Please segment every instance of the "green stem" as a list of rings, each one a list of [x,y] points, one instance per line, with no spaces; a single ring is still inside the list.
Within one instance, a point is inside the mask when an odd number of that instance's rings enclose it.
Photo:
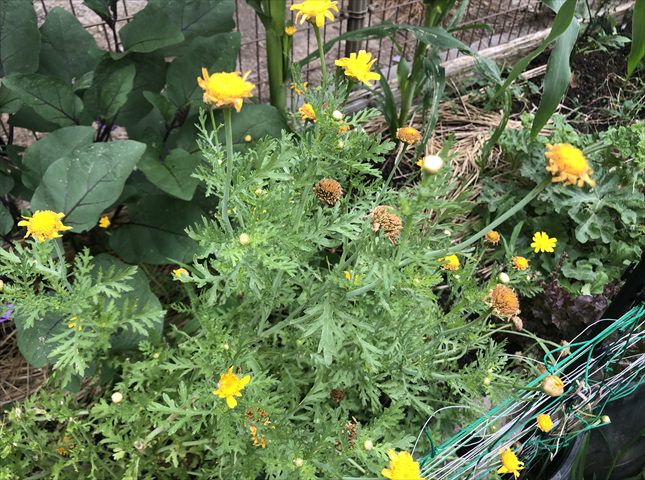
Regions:
[[[327,80],[326,69],[325,58],[322,41],[319,27],[313,24],[313,26],[315,33],[321,65],[322,79],[321,85],[327,85]]]
[[[285,20],[285,0],[263,0],[263,6],[270,16],[270,20],[265,23],[266,33],[266,44],[267,66],[269,81],[270,99],[271,103],[286,117],[287,112],[286,97],[285,70],[284,65],[289,53],[288,44],[284,42],[285,36],[284,32]]]
[[[68,290],[71,290],[71,286],[67,278],[67,270],[66,266],[64,250],[62,247],[62,239],[54,239],[53,243],[59,262],[59,273],[62,280],[66,286]]]
[[[221,205],[221,214],[226,228],[231,235],[233,231],[228,214],[228,203],[230,192],[232,178],[233,156],[232,124],[232,113],[230,108],[224,108],[223,112],[225,131],[227,153],[226,166],[226,178],[224,188],[224,192]]]

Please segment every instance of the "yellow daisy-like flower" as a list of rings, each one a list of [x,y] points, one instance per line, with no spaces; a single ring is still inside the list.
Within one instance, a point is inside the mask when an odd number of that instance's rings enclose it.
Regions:
[[[197,78],[199,86],[204,90],[203,99],[204,103],[218,107],[233,108],[238,112],[241,110],[243,102],[245,98],[250,98],[255,87],[252,83],[245,81],[251,71],[246,72],[242,77],[241,72],[222,72],[209,75],[207,68],[202,68],[202,77]]]
[[[501,237],[500,233],[494,230],[490,230],[492,231],[487,232],[484,237],[486,241],[494,245],[498,244],[501,238]]]
[[[372,54],[364,50],[361,50],[357,53],[350,53],[350,56],[339,59],[335,61],[336,66],[342,67],[346,76],[354,80],[359,81],[370,87],[373,85],[369,82],[372,80],[380,81],[381,75],[375,72],[371,72],[371,69],[377,58],[372,58]]]
[[[317,117],[312,105],[309,103],[305,103],[299,108],[299,112],[302,120],[305,121],[309,120],[315,123],[317,119]]]
[[[389,468],[384,468],[380,473],[386,478],[392,480],[425,480],[420,475],[420,466],[413,458],[409,452],[402,452],[396,453],[394,450],[390,449],[387,453],[390,460],[389,464]]]
[[[593,172],[582,151],[575,147],[569,144],[558,144],[554,145],[548,144],[546,146],[547,150],[545,154],[548,163],[546,169],[553,175],[552,182],[562,182],[566,185],[576,185],[581,188],[585,183],[593,187],[597,184],[590,176]]]
[[[520,462],[516,455],[508,446],[505,450],[499,450],[500,460],[503,466],[496,472],[500,474],[507,473],[512,473],[515,479],[519,478],[520,474],[520,470],[524,470],[524,462]]]
[[[178,280],[182,280],[182,279],[190,276],[189,272],[184,268],[177,268],[172,271],[172,274],[174,278]]]
[[[535,253],[544,252],[553,253],[557,242],[557,238],[550,238],[546,232],[536,232],[533,236],[533,241],[530,245],[534,250]]]
[[[60,232],[71,230],[72,227],[63,225],[61,220],[66,215],[49,210],[39,210],[34,213],[32,217],[28,217],[22,216],[23,220],[19,221],[17,226],[24,226],[28,228],[24,238],[31,236],[39,242],[61,237]]]
[[[297,10],[296,19],[296,23],[300,18],[300,24],[308,21],[320,28],[325,25],[325,19],[332,21],[334,20],[334,15],[332,11],[338,12],[338,1],[326,0],[305,0],[301,3],[295,4],[290,7],[291,11]]]
[[[564,383],[559,377],[552,375],[547,375],[542,381],[541,387],[543,392],[552,397],[556,397],[561,396],[564,392]]]
[[[460,266],[460,262],[457,255],[453,254],[445,257],[440,258],[438,261],[443,262],[441,267],[445,270],[454,271],[458,270]]]
[[[104,215],[105,216],[101,216],[98,223],[98,226],[101,228],[108,229],[111,224],[111,222],[108,216]]]
[[[553,426],[553,423],[551,417],[547,414],[539,414],[536,418],[537,427],[543,432],[547,433],[552,430]]]
[[[221,374],[220,379],[217,385],[217,389],[212,392],[220,398],[225,398],[229,408],[232,409],[237,405],[237,401],[234,397],[241,397],[241,392],[250,381],[251,377],[247,375],[241,378],[232,372],[232,366],[227,373]]]
[[[421,133],[416,129],[412,127],[403,127],[396,130],[396,138],[401,141],[409,145],[413,145],[421,140]]]
[[[521,271],[528,269],[529,265],[529,261],[524,257],[520,256],[513,256],[511,259],[513,266],[516,270]]]
[[[294,26],[289,25],[284,28],[284,32],[287,36],[291,37],[292,36],[296,33],[297,29],[295,26]]]

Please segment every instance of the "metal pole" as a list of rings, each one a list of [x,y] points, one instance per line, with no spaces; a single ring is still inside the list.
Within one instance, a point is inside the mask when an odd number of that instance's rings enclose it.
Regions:
[[[364,20],[368,12],[369,0],[349,0],[347,8],[347,32],[354,31],[363,28],[364,24]],[[345,49],[345,55],[349,56],[350,53],[357,52],[361,47],[361,40],[352,40],[346,42]]]

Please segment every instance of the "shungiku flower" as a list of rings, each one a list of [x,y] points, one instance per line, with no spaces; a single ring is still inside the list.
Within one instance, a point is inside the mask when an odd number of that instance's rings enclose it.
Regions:
[[[364,50],[361,50],[357,53],[350,53],[349,57],[341,58],[335,61],[336,66],[342,67],[346,76],[352,79],[363,83],[368,86],[372,86],[371,80],[380,80],[381,75],[370,70],[376,61],[376,58],[372,58],[372,54]]]
[[[494,230],[491,230],[486,233],[484,237],[486,241],[494,245],[498,244],[501,238],[501,236],[499,232]]]
[[[233,108],[238,112],[241,110],[244,99],[251,97],[255,86],[246,80],[250,73],[250,70],[243,75],[239,72],[222,72],[209,75],[207,68],[202,68],[202,77],[197,78],[198,84],[204,90],[203,99],[204,103],[218,107]]]
[[[24,238],[31,236],[39,242],[61,237],[60,232],[70,230],[73,228],[65,225],[60,220],[66,216],[62,213],[57,213],[50,210],[39,210],[34,213],[32,217],[28,217],[22,216],[23,220],[19,221],[17,226],[27,226],[27,231]]]
[[[520,470],[524,470],[524,462],[520,462],[514,452],[508,447],[507,448],[499,451],[500,459],[502,467],[497,470],[498,474],[508,473],[512,473],[515,479],[519,478],[520,474]]]
[[[484,298],[484,302],[491,307],[495,314],[500,317],[508,317],[508,318],[519,315],[520,311],[519,304],[519,300],[513,289],[501,284],[497,284],[488,295]]]
[[[220,379],[217,385],[217,389],[212,392],[217,396],[225,399],[229,408],[232,409],[237,405],[237,401],[234,397],[241,397],[241,392],[250,381],[251,377],[247,375],[241,378],[234,374],[231,366],[226,373],[220,375]]]
[[[343,192],[342,187],[339,182],[333,179],[325,178],[315,184],[314,189],[315,194],[321,203],[331,206],[335,205],[342,196]]]
[[[389,210],[392,208],[386,205],[381,205],[374,208],[369,215],[372,220],[371,225],[374,232],[382,230],[385,236],[389,239],[392,244],[396,244],[397,239],[402,229],[402,222],[400,218]]]
[[[541,387],[543,392],[552,397],[556,397],[561,396],[564,392],[564,383],[559,377],[552,375],[547,375],[542,381]]]
[[[290,11],[297,10],[296,21],[300,20],[300,24],[308,21],[314,24],[319,28],[325,26],[325,19],[332,21],[334,20],[334,15],[332,11],[338,12],[338,1],[326,0],[305,0],[301,3],[295,4],[290,7]]]
[[[460,265],[460,262],[457,255],[453,254],[440,258],[439,261],[442,262],[441,268],[445,270],[455,271],[459,269]]]
[[[289,25],[284,28],[284,32],[287,36],[291,37],[292,36],[296,33],[297,29],[295,26]]]
[[[386,478],[392,480],[425,480],[420,475],[420,467],[409,452],[396,452],[390,448],[387,453],[390,460],[388,468],[384,468],[380,473]]]
[[[443,160],[440,156],[436,155],[427,155],[421,159],[416,163],[421,168],[423,172],[431,174],[435,174],[440,171],[443,166]]]
[[[550,238],[546,232],[536,232],[532,238],[533,242],[529,245],[533,248],[535,253],[542,252],[553,253],[557,242],[557,238]]]
[[[543,432],[547,433],[552,430],[553,426],[553,423],[551,417],[547,414],[539,414],[536,418],[537,427]]]
[[[529,265],[529,261],[524,257],[520,256],[513,256],[511,259],[513,266],[516,270],[521,271],[528,269]]]
[[[409,145],[413,145],[421,140],[421,133],[416,129],[410,126],[406,127],[398,128],[396,132],[396,138],[401,141]]]
[[[317,117],[312,105],[309,103],[305,103],[299,108],[299,112],[302,120],[305,121],[310,120],[308,121],[316,122]]]
[[[566,185],[576,185],[580,188],[586,183],[592,187],[595,187],[595,182],[590,176],[593,172],[582,151],[570,144],[558,144],[554,145],[548,144],[546,146],[547,150],[545,154],[548,163],[546,168],[552,175],[552,182],[562,182]]]
[[[190,276],[189,272],[184,268],[177,268],[172,271],[172,274],[175,279],[181,280]]]
[[[101,228],[108,229],[111,224],[110,220],[108,216],[104,215],[105,216],[101,216],[98,223],[98,226]]]

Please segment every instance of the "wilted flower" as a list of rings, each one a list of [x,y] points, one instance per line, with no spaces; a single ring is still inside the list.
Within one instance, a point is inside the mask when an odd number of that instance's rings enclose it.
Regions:
[[[398,128],[396,132],[396,138],[401,141],[409,145],[413,145],[421,140],[421,133],[416,129],[410,126],[406,127]]]
[[[24,238],[31,236],[39,242],[61,237],[60,232],[70,230],[73,228],[62,224],[61,219],[66,216],[62,213],[57,213],[50,210],[39,210],[34,213],[32,217],[28,217],[22,216],[23,220],[18,222],[18,226],[27,226],[27,231]]]
[[[521,271],[526,270],[529,266],[529,262],[525,257],[519,256],[512,256],[511,260],[515,269],[519,271]]]
[[[511,449],[507,447],[508,448],[499,451],[500,459],[502,467],[496,471],[500,474],[507,473],[512,473],[515,479],[519,478],[520,474],[520,470],[524,470],[524,463],[519,461],[519,460],[515,454]]]
[[[439,262],[442,262],[441,268],[445,270],[455,271],[459,269],[460,266],[460,262],[456,254],[452,254],[438,259]]]
[[[380,473],[386,478],[392,480],[424,480],[420,475],[420,466],[413,458],[409,452],[402,452],[396,453],[394,450],[390,449],[387,453],[390,460],[389,468],[384,468]]]
[[[534,250],[535,253],[544,252],[553,253],[557,242],[557,238],[550,238],[546,232],[536,232],[533,236],[533,241],[530,245]]]
[[[561,396],[564,392],[564,384],[562,380],[558,377],[553,375],[547,375],[542,381],[542,388],[543,392],[550,396],[555,397]]]
[[[307,121],[308,120],[314,122],[316,122],[317,117],[312,105],[309,103],[305,103],[299,108],[299,112],[303,121]]]
[[[325,19],[334,20],[334,15],[331,10],[338,12],[337,1],[325,0],[305,0],[301,3],[292,5],[290,11],[297,10],[296,21],[300,18],[300,22],[301,24],[307,21],[319,27],[323,27],[325,23]]]
[[[486,241],[494,245],[498,244],[501,238],[501,237],[500,233],[494,230],[490,230],[492,231],[487,232],[484,237]]]
[[[104,215],[105,216],[101,216],[98,223],[98,226],[101,228],[107,229],[111,224],[110,220],[108,216]]]
[[[491,307],[494,314],[500,317],[511,317],[519,315],[520,311],[519,304],[519,300],[513,289],[501,284],[497,284],[489,294],[484,299],[485,303]]]
[[[366,441],[365,439],[363,446],[366,451],[369,451],[373,449],[374,447],[373,441],[369,439],[367,439]]]
[[[390,212],[391,207],[385,205],[381,205],[374,208],[369,215],[372,220],[372,228],[375,232],[382,230],[385,236],[389,239],[392,244],[395,244],[402,228],[402,221],[398,216]]]
[[[318,199],[324,204],[331,206],[337,203],[340,198],[342,197],[343,193],[342,187],[339,182],[333,179],[325,178],[316,183],[314,187],[314,192]]]
[[[207,68],[202,68],[202,77],[197,78],[198,84],[204,90],[203,99],[204,103],[218,107],[233,108],[238,112],[241,110],[244,98],[250,98],[255,87],[252,83],[245,81],[251,71],[246,72],[242,77],[241,72],[222,72],[209,75]]]
[[[553,426],[553,423],[551,417],[547,414],[539,414],[536,418],[537,427],[543,432],[547,433],[552,430]]]
[[[361,82],[370,87],[372,86],[371,80],[379,81],[381,77],[380,74],[371,71],[372,66],[376,62],[376,58],[372,58],[372,54],[364,50],[361,50],[357,53],[350,53],[350,56],[339,59],[335,61],[336,66],[342,67],[346,76],[356,81]]]
[[[337,121],[341,121],[343,118],[344,117],[342,112],[338,110],[334,110],[332,113],[332,118]]]
[[[569,144],[555,144],[557,145],[546,144],[547,152],[545,153],[548,163],[546,169],[553,175],[552,182],[564,182],[564,185],[576,185],[581,187],[586,183],[592,187],[595,187],[595,182],[590,176],[593,172],[588,163],[582,151],[575,147]]]
[[[298,457],[293,460],[293,463],[295,467],[300,468],[304,465],[304,461],[303,459]]]
[[[607,424],[611,423],[611,419],[610,418],[608,415],[603,415],[601,418],[601,420],[603,424]]]
[[[250,381],[251,377],[247,375],[241,378],[232,372],[232,366],[227,373],[221,374],[220,379],[217,385],[217,389],[212,392],[220,398],[225,398],[229,408],[232,409],[237,405],[237,401],[234,397],[241,397],[241,392]]]

